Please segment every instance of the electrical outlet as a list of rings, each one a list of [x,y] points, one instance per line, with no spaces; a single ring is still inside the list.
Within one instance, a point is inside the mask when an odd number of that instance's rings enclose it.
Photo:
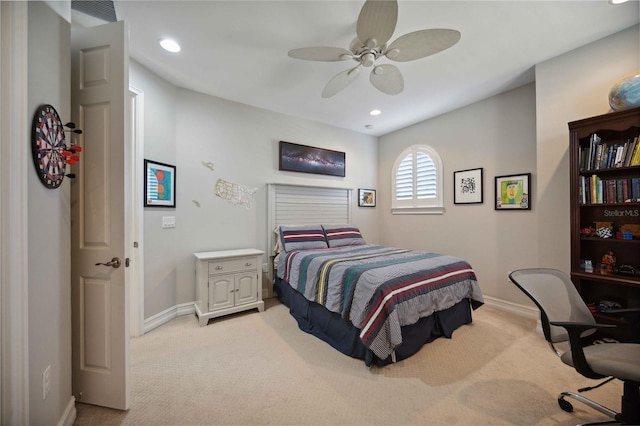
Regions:
[[[50,389],[50,371],[51,367],[49,364],[46,369],[44,371],[42,375],[43,395],[43,400],[46,399]]]

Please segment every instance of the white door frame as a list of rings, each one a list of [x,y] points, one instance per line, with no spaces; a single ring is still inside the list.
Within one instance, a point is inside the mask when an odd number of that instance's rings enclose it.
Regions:
[[[130,245],[130,302],[130,337],[136,337],[144,334],[144,213],[143,203],[144,193],[144,169],[143,164],[144,154],[144,92],[130,85],[129,89],[131,132],[131,168],[130,172],[135,186],[131,192],[131,201],[130,234],[131,238]]]
[[[29,166],[29,124],[27,99],[28,2],[0,2],[0,138],[1,142],[0,151],[0,242],[1,246],[0,273],[0,424],[29,424],[28,279],[28,269],[27,174]]]

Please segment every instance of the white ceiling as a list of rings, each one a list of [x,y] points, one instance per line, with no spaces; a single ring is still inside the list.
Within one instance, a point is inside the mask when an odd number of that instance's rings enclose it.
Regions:
[[[136,60],[175,85],[222,98],[367,134],[379,136],[533,81],[534,65],[639,23],[640,13],[637,1],[615,6],[605,0],[589,1],[400,1],[397,26],[391,41],[408,32],[432,28],[451,28],[462,32],[461,41],[449,49],[427,58],[396,64],[404,76],[406,90],[397,96],[383,95],[369,83],[368,72],[362,73],[355,82],[332,98],[322,99],[321,93],[326,83],[336,74],[352,66],[350,62],[311,62],[289,58],[287,53],[290,49],[313,46],[347,47],[355,36],[357,17],[364,1],[291,0],[287,1],[115,1],[117,19],[126,21],[130,29],[130,54]],[[169,36],[181,44],[182,51],[174,55],[161,49],[157,41]],[[369,111],[375,108],[382,110],[382,115],[371,117]],[[385,57],[377,63],[390,62]]]

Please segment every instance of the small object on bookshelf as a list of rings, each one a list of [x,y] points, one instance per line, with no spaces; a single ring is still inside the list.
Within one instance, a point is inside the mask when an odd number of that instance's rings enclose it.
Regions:
[[[593,271],[593,265],[591,260],[586,260],[585,263],[585,272],[590,273],[594,272]]]
[[[632,266],[630,265],[621,265],[618,267],[614,267],[614,273],[620,275],[629,276],[633,277],[634,276],[640,276],[640,270],[638,270]]]
[[[597,305],[597,310],[600,312],[606,312],[617,309],[622,309],[622,305],[618,302],[609,300],[600,300]]]
[[[603,274],[608,274],[613,273],[613,269],[616,264],[616,258],[613,251],[610,248],[603,256],[601,261],[601,265],[600,272]]]
[[[590,227],[585,227],[580,230],[581,236],[587,238],[592,236],[594,232],[594,229]]]
[[[611,238],[612,236],[612,230],[609,228],[603,227],[599,227],[601,228],[597,228],[596,233],[597,236],[601,238]]]
[[[631,234],[631,238],[624,238],[623,236],[623,239],[640,239],[640,224],[624,224],[620,226],[620,230],[623,234]]]

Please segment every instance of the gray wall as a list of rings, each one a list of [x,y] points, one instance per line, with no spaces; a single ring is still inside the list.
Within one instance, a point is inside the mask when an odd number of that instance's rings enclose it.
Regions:
[[[537,198],[539,230],[539,265],[570,271],[569,213],[569,139],[568,122],[609,112],[608,95],[613,84],[621,77],[640,68],[640,35],[638,25],[558,57],[551,59],[536,66],[536,93],[538,180],[539,194]]]
[[[28,167],[28,229],[29,371],[29,408],[30,424],[35,425],[55,424],[62,416],[71,399],[71,299],[70,276],[70,222],[69,179],[65,179],[60,187],[54,190],[48,189],[41,183],[30,160]],[[40,2],[28,2],[28,104],[30,117],[41,103],[54,105],[64,123],[70,118],[70,24],[45,4]],[[43,400],[42,374],[49,364],[51,368],[51,388],[47,398]]]
[[[172,86],[133,60],[130,67],[130,84],[144,92],[144,157],[176,166],[177,199],[175,209],[146,208],[144,213],[145,319],[182,303],[189,303],[195,299],[194,252],[250,247],[267,251],[267,183],[286,183],[335,187],[362,188],[376,187],[377,139],[373,137],[237,103]],[[278,144],[281,140],[346,152],[346,178],[278,171]],[[250,208],[232,204],[215,195],[215,184],[219,178],[257,190],[254,201]],[[377,209],[357,208],[354,198],[353,221],[359,225],[369,241],[378,242]],[[176,216],[176,229],[161,229],[162,216]],[[202,162],[214,164],[214,171],[204,166]],[[267,288],[266,278],[262,284]]]
[[[177,235],[176,229],[161,229],[162,216],[175,216],[176,210],[164,208],[144,208],[144,239],[141,246],[145,251],[144,271],[145,281],[144,289],[145,307],[144,318],[147,318],[176,304],[177,280],[175,263]],[[168,164],[176,165],[176,104],[177,88],[140,65],[131,59],[130,64],[130,85],[144,93],[144,158]],[[177,171],[179,184],[182,171],[178,166]],[[139,164],[142,168],[142,158]]]
[[[462,257],[474,267],[483,292],[487,296],[524,304],[527,299],[515,289],[504,282],[507,270],[527,266],[537,253],[536,204],[528,211],[494,211],[494,176],[510,174],[533,173],[533,193],[535,197],[536,146],[535,141],[535,86],[531,84],[381,137],[379,144],[379,202],[382,244],[430,251]],[[445,213],[441,215],[391,215],[390,208],[393,163],[405,148],[417,144],[426,144],[437,150],[443,160],[444,198]],[[483,168],[484,178],[483,204],[455,205],[453,198],[453,171]]]
[[[613,84],[622,76],[638,69],[640,64],[639,29],[634,27],[536,65],[536,83],[497,96],[385,136],[380,138],[379,168],[382,244],[421,248],[458,255],[470,261],[476,270],[484,295],[508,303],[531,305],[508,281],[507,272],[518,268],[544,266],[570,271],[569,225],[568,122],[609,112],[608,93]],[[441,216],[392,216],[389,211],[392,165],[397,155],[407,146],[423,142],[438,150],[443,159],[445,172],[445,214]],[[494,177],[498,175],[531,172],[533,183],[533,210],[526,212],[503,212],[493,210]],[[451,181],[453,171],[483,166],[485,174],[484,205],[453,206]]]

